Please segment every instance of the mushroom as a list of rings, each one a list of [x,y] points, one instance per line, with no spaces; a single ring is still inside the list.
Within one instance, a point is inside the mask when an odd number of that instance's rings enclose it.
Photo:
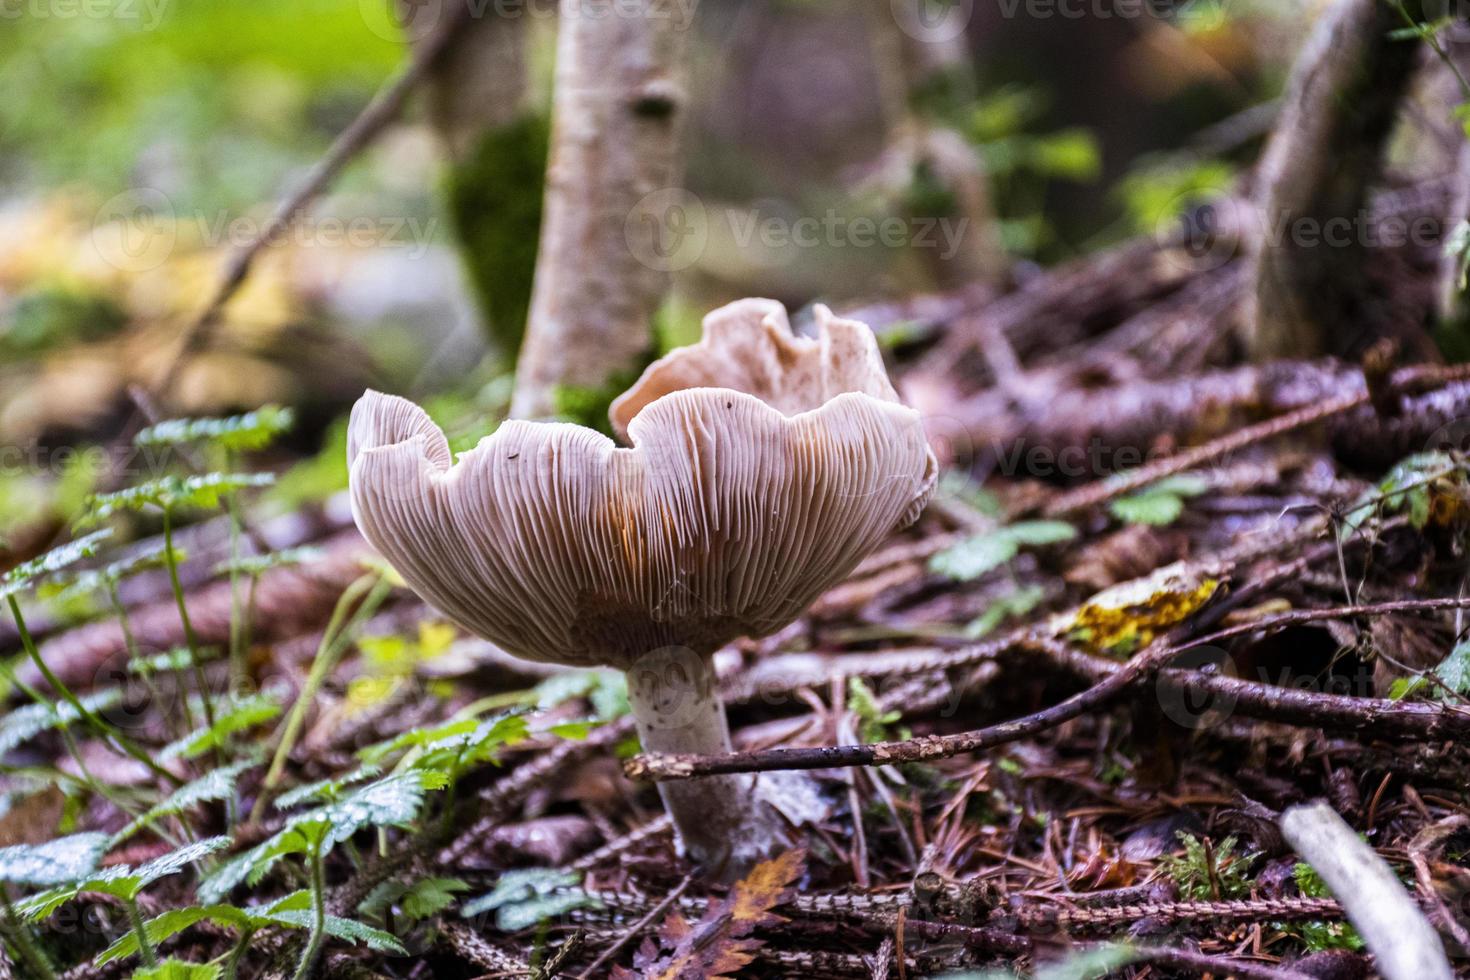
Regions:
[[[730,751],[729,733],[712,666],[712,653],[736,637],[769,635],[795,619],[819,594],[842,579],[890,533],[915,521],[933,491],[937,468],[916,412],[897,401],[870,329],[817,307],[818,339],[795,338],[779,302],[748,299],[720,308],[705,317],[701,342],[655,361],[610,410],[612,426],[632,444],[624,449],[597,431],[567,423],[509,420],[455,462],[442,432],[419,407],[402,398],[368,391],[352,410],[348,442],[352,507],[357,526],[413,589],[452,621],[521,658],[576,667],[611,666],[627,671],[629,696],[643,747],[652,752],[713,753]],[[750,776],[713,776],[659,786],[684,853],[708,872],[729,877],[768,855],[778,824]]]

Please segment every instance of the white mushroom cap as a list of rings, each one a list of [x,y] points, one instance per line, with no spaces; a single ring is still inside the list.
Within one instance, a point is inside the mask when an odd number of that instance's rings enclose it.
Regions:
[[[352,508],[359,528],[416,591],[457,624],[527,659],[579,666],[603,664],[626,668],[641,655],[675,644],[706,654],[739,635],[763,636],[785,626],[896,529],[914,521],[932,493],[937,467],[915,412],[897,401],[868,328],[826,316],[820,341],[792,339],[779,304],[749,299],[710,314],[702,343],[659,360],[614,407],[614,419],[623,418],[633,448],[621,448],[594,430],[566,423],[507,422],[454,463],[441,430],[411,401],[370,391],[353,408],[348,439]],[[677,390],[679,377],[701,386]]]
[[[814,409],[844,392],[858,392],[882,401],[899,403],[898,395],[889,380],[871,328],[861,322],[835,317],[825,305],[815,307],[819,338],[811,339],[793,336],[784,306],[779,301],[753,298],[733,302],[704,316],[701,339],[698,343],[672,351],[649,366],[635,384],[612,403],[609,414],[615,432],[626,440],[630,422],[644,407],[670,392],[699,387],[727,388],[752,394],[787,416]]]

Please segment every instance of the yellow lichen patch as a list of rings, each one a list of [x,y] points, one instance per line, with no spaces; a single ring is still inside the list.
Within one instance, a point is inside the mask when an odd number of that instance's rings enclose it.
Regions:
[[[1117,585],[1099,592],[1072,613],[1059,615],[1051,624],[1054,632],[1087,646],[1095,652],[1125,656],[1148,644],[1159,634],[1182,622],[1208,602],[1221,587],[1218,569],[1194,566],[1181,562],[1158,569],[1146,577]]]

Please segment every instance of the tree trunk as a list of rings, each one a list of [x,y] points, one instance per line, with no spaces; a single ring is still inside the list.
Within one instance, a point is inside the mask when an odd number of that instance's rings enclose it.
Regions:
[[[682,72],[693,6],[648,0],[608,7],[563,0],[559,29],[551,151],[530,316],[518,366],[512,413],[520,418],[562,414],[606,428],[605,406],[637,375],[653,353],[651,321],[668,288],[670,246],[681,246],[691,205],[676,185],[680,176],[679,135],[686,108]]]
[[[549,126],[545,111],[532,99],[527,81],[526,48],[533,18],[524,10],[500,14],[493,5],[476,4],[463,18],[457,35],[426,81],[428,115],[448,158],[445,188],[451,220],[469,282],[475,294],[487,333],[508,364],[514,360],[524,331],[536,258],[535,241],[541,218],[541,196],[525,189],[539,185],[545,172]],[[411,43],[418,44],[458,5],[476,0],[400,0],[400,18]]]
[[[1253,360],[1356,353],[1372,340],[1374,300],[1367,286],[1367,218],[1370,187],[1379,174],[1383,151],[1420,53],[1420,45],[1390,38],[1389,33],[1405,25],[1395,5],[1379,0],[1339,0],[1322,15],[1295,64],[1282,112],[1259,169],[1256,200],[1260,210],[1255,260],[1254,319],[1245,339]],[[1406,5],[1417,17],[1419,4],[1411,1]]]

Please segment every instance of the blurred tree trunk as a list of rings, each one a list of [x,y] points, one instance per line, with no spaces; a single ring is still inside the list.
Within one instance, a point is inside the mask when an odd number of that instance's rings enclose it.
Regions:
[[[1252,360],[1353,353],[1372,340],[1374,299],[1368,291],[1366,230],[1370,188],[1380,173],[1384,148],[1420,55],[1421,45],[1390,38],[1390,33],[1405,26],[1396,4],[1379,0],[1339,0],[1322,13],[1293,69],[1283,109],[1260,166],[1255,197],[1261,219],[1255,257],[1254,317],[1245,339]],[[1406,7],[1416,19],[1422,14],[1418,0],[1408,0]]]
[[[544,111],[532,99],[527,81],[526,48],[532,18],[523,8],[501,15],[495,5],[469,0],[399,0],[400,19],[412,43],[421,43],[456,4],[473,3],[455,37],[429,77],[427,88],[428,114],[449,159],[444,191],[461,255],[489,337],[509,364],[519,349],[529,303],[542,201],[538,192],[545,170],[549,125]]]
[[[608,6],[563,0],[560,17],[550,158],[547,169],[544,213],[527,330],[519,361],[512,413],[519,418],[563,415],[607,428],[606,406],[641,370],[653,354],[652,320],[669,286],[669,248],[681,245],[689,209],[677,187],[680,177],[679,135],[686,109],[683,70],[693,6],[650,0]]]
[[[1444,220],[1446,247],[1441,264],[1437,295],[1441,345],[1452,360],[1470,359],[1470,293],[1461,282],[1461,267],[1470,248],[1470,136],[1462,119],[1456,119],[1461,127],[1461,137]],[[1465,91],[1466,79],[1470,77],[1470,25],[1462,21],[1452,28],[1444,45],[1451,64],[1444,69],[1441,85],[1450,100],[1458,98],[1461,104],[1470,104],[1470,92]]]
[[[930,38],[902,29],[887,0],[868,0],[866,7],[876,75],[887,126],[887,144],[878,163],[872,185],[895,203],[905,218],[913,222],[931,220],[951,222],[953,247],[943,252],[935,248],[918,249],[936,290],[948,291],[979,283],[996,283],[1005,277],[1008,261],[1002,247],[991,201],[988,175],[977,151],[960,133],[932,118],[931,106],[974,101],[977,85],[964,33]]]

